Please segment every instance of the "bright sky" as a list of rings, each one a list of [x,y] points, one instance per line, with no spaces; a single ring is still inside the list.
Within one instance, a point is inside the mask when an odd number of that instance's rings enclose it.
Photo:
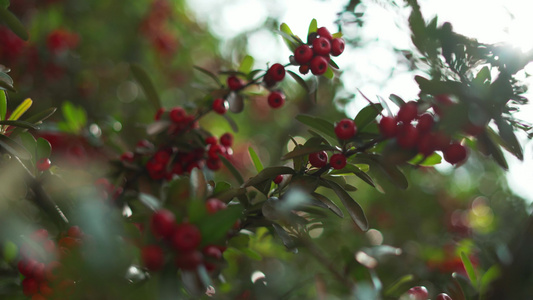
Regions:
[[[376,96],[387,98],[389,94],[394,93],[406,99],[414,99],[419,91],[412,74],[402,67],[392,50],[396,48],[403,49],[409,48],[410,42],[409,32],[403,23],[409,14],[409,9],[392,8],[389,1],[365,0],[365,25],[361,28],[354,26],[345,26],[343,30],[344,36],[357,35],[363,40],[360,47],[348,49],[335,61],[344,71],[344,80],[355,84],[346,86],[347,91],[356,93],[358,88],[371,99],[377,100]],[[260,25],[269,17],[277,18],[282,22],[287,23],[295,34],[305,37],[310,20],[316,17],[319,27],[336,28],[334,24],[337,14],[348,1],[344,0],[319,1],[313,0],[189,0],[189,5],[200,21],[207,23],[214,34],[222,39],[231,38],[242,32],[255,28]],[[526,51],[533,48],[533,40],[530,31],[533,26],[532,10],[533,2],[518,0],[419,0],[424,16],[427,20],[438,14],[440,24],[447,21],[453,24],[455,31],[487,43],[505,42],[517,46]],[[286,62],[290,53],[279,37],[266,30],[260,30],[248,36],[250,43],[248,51],[256,60],[257,66],[264,66],[267,61]],[[508,177],[510,186],[521,196],[533,203],[533,162],[532,143],[527,143],[524,150],[526,161],[520,162],[508,155],[511,168]],[[352,116],[367,103],[359,97],[347,107],[347,113]],[[524,108],[519,116],[523,119],[533,123],[533,107],[529,106]],[[222,49],[223,53],[229,54],[230,49]],[[533,73],[533,68],[530,64],[529,73]],[[401,8],[404,1],[398,1]]]

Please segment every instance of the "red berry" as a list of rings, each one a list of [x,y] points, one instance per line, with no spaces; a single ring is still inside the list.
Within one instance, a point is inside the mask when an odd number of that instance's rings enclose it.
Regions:
[[[440,293],[442,294],[438,294],[435,299],[436,300],[452,300],[452,298],[448,295],[445,293]]]
[[[218,246],[214,245],[209,245],[205,247],[204,248],[202,251],[205,256],[210,257],[211,257],[218,260],[222,258],[222,252],[220,248]]]
[[[37,169],[40,171],[45,171],[49,169],[51,165],[51,162],[49,158],[40,158],[36,163]]]
[[[64,237],[59,240],[58,245],[65,248],[72,249],[76,248],[81,245],[81,241],[78,239],[77,239],[70,237]]]
[[[408,123],[409,124],[404,124],[399,127],[398,129],[397,138],[397,142],[399,146],[405,149],[411,149],[415,147],[417,143],[419,136],[417,129],[412,125]]]
[[[313,53],[316,55],[326,55],[330,53],[331,49],[331,45],[330,41],[327,38],[323,37],[319,37],[314,40],[313,41],[312,46],[313,44]]]
[[[328,63],[326,59],[324,57],[320,56],[317,56],[313,57],[310,63],[310,67],[312,74],[317,75],[321,75],[325,73],[327,71],[328,67]]]
[[[297,63],[301,64],[302,65],[307,63],[312,59],[313,55],[313,51],[308,45],[304,44],[295,49],[294,56],[294,57]]]
[[[164,165],[167,164],[170,159],[171,154],[166,150],[159,150],[154,154],[153,158],[155,162],[159,163]]]
[[[39,291],[42,296],[44,296],[42,299],[46,299],[44,297],[47,297],[52,295],[54,291],[53,290],[49,285],[47,282],[41,282],[39,286]],[[33,300],[33,298],[31,299]]]
[[[169,114],[171,120],[176,123],[182,123],[186,120],[187,114],[185,110],[183,108],[179,107],[172,108]]]
[[[120,156],[120,160],[126,162],[133,162],[135,157],[134,153],[130,152],[125,152]]]
[[[418,110],[416,102],[412,101],[408,102],[402,106],[401,106],[397,116],[397,120],[404,123],[405,124],[409,123],[416,118],[417,114],[417,110]]]
[[[451,164],[456,164],[466,159],[467,155],[467,153],[466,148],[462,145],[458,143],[453,143],[449,145],[449,146],[445,148],[443,152],[444,156],[444,159]]]
[[[218,98],[214,100],[213,103],[212,107],[215,112],[222,115],[223,114],[225,114],[228,108],[228,103],[225,99],[219,98]]]
[[[417,148],[418,152],[426,156],[428,156],[432,154],[435,150],[435,148],[433,142],[434,141],[433,136],[431,133],[426,133],[419,137],[417,144]]]
[[[164,255],[163,251],[159,246],[155,245],[150,245],[143,248],[142,247],[141,253],[142,261],[144,266],[148,269],[152,271],[157,271],[161,269],[163,267],[164,263]]]
[[[162,116],[165,111],[165,108],[159,108],[156,112],[155,116],[154,117],[155,120],[160,120]]]
[[[56,253],[56,245],[54,241],[50,240],[45,240],[42,245],[44,250],[49,254],[51,254],[55,255]]]
[[[38,243],[41,243],[47,239],[48,239],[49,235],[48,231],[46,229],[42,228],[33,232],[30,236],[31,239]]]
[[[20,273],[26,277],[31,277],[33,272],[34,267],[35,267],[38,262],[36,260],[29,258],[27,259],[23,259],[18,262],[17,266]]]
[[[443,110],[453,105],[454,103],[450,98],[449,96],[445,94],[440,94],[442,95],[437,95],[436,94],[435,99],[437,103],[433,107],[434,110],[437,115],[442,116]]]
[[[398,127],[396,119],[393,117],[389,117],[385,116],[380,120],[379,127],[380,132],[384,137],[388,138],[392,138],[396,136]]]
[[[433,144],[435,148],[435,150],[439,150],[442,151],[448,147],[448,146],[451,142],[451,137],[448,135],[440,131],[433,133]]]
[[[233,135],[230,133],[224,133],[220,138],[220,142],[223,146],[227,147],[231,147],[233,143]]]
[[[407,294],[411,296],[411,299],[416,300],[427,300],[428,296],[428,292],[426,288],[423,286],[417,286],[408,290]]]
[[[46,275],[45,266],[45,264],[43,263],[37,263],[32,271],[32,276],[30,276],[39,282],[40,282],[44,280]]]
[[[280,91],[274,91],[270,93],[268,97],[268,104],[273,108],[278,108],[282,106],[284,104],[285,100],[285,95]]]
[[[308,160],[313,167],[320,168],[325,167],[328,161],[328,154],[324,151],[320,151],[318,152],[317,152],[309,154]]]
[[[227,78],[227,84],[230,90],[235,91],[242,89],[244,85],[242,81],[237,77],[233,75]]]
[[[434,121],[433,116],[427,113],[425,113],[418,117],[418,122],[416,127],[419,132],[422,133],[430,132],[434,124]]]
[[[205,144],[212,145],[217,144],[217,138],[215,136],[211,136],[207,138],[206,138],[205,142],[207,143]]]
[[[175,216],[171,211],[164,209],[157,211],[152,215],[150,222],[150,227],[153,234],[157,237],[163,237],[167,238],[171,237],[174,231],[175,221]]]
[[[39,289],[39,284],[37,280],[33,278],[25,278],[22,282],[23,292],[25,295],[29,297],[37,293]]]
[[[215,158],[210,158],[206,160],[206,165],[209,169],[214,171],[218,170],[222,167],[222,163],[220,159],[219,158],[213,159]]]
[[[283,175],[277,175],[273,180],[274,183],[276,184],[280,184],[283,180]]]
[[[276,63],[271,66],[267,72],[270,76],[271,79],[277,82],[278,82],[284,79],[285,75],[285,67],[282,65],[278,63]]]
[[[68,229],[67,234],[67,235],[73,238],[81,238],[83,237],[83,233],[79,226],[72,226]]]
[[[332,35],[326,27],[319,27],[316,32],[319,37],[323,37],[327,39],[327,40],[331,40],[333,39]]]
[[[347,163],[346,158],[343,154],[339,153],[335,154],[333,154],[330,159],[330,165],[335,169],[341,169],[345,167]]]
[[[226,209],[227,205],[223,202],[217,198],[211,198],[206,201],[206,210],[208,213],[209,214],[213,214],[221,210],[222,210]]]
[[[191,224],[186,223],[182,223],[176,227],[172,236],[172,244],[175,249],[182,252],[186,252],[194,250],[201,242],[201,233],[197,227]]]
[[[336,38],[331,41],[331,55],[336,56],[338,56],[343,53],[345,47],[345,43],[344,39],[340,38]]]
[[[357,133],[357,129],[355,124],[353,120],[349,119],[343,119],[337,123],[334,130],[337,137],[342,140],[346,140],[351,138]]]
[[[301,65],[299,68],[299,72],[304,75],[308,73],[310,69],[309,66],[310,65]]]
[[[213,145],[210,145],[210,146],[207,153],[209,158],[215,159],[219,159],[219,154],[224,154],[225,150],[225,147],[221,145],[217,144]]]
[[[198,251],[190,251],[182,253],[178,253],[175,259],[175,262],[176,266],[182,269],[187,270],[194,270],[203,262],[203,258],[202,254]]]

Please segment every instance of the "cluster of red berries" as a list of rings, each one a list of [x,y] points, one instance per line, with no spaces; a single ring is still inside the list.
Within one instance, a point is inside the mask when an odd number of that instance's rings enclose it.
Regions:
[[[65,259],[69,259],[73,251],[77,251],[82,243],[84,235],[81,229],[77,226],[71,226],[67,232],[62,235],[57,244],[50,238],[48,231],[44,229],[40,229],[31,234],[30,241],[21,246],[21,259],[18,263],[18,270],[24,277],[22,283],[23,293],[33,300],[58,299],[67,299],[72,293],[76,283],[63,272],[60,260]]]
[[[193,224],[186,222],[176,223],[175,215],[170,210],[162,209],[153,214],[150,221],[150,229],[157,242],[143,247],[141,251],[141,257],[143,265],[150,271],[156,271],[161,270],[166,263],[166,259],[165,250],[173,254],[174,264],[177,268],[190,271],[196,270],[200,265],[204,265],[207,271],[211,272],[215,271],[222,260],[222,255],[227,247],[220,245],[202,245],[202,236],[200,230]],[[226,204],[218,199],[212,198],[207,200],[206,205],[206,210],[208,214],[213,214],[226,208]]]
[[[168,28],[168,22],[172,16],[172,4],[167,0],[157,0],[153,2],[147,15],[144,19],[141,25],[141,32],[150,42],[157,52],[162,55],[169,56],[175,53],[179,46],[179,42],[176,37]]]
[[[407,292],[408,297],[409,295],[409,299],[416,300],[428,300],[429,295],[426,287],[422,286],[417,286],[410,288]],[[435,300],[453,300],[450,296],[445,293],[441,293],[436,296]]]
[[[326,72],[330,61],[330,55],[334,56],[338,56],[343,53],[346,44],[342,38],[334,38],[327,28],[321,26],[316,32],[309,35],[307,44],[303,44],[296,48],[294,52],[294,61],[300,66],[299,69],[300,73],[307,74],[311,69],[311,73],[315,75],[321,75]]]
[[[453,141],[449,135],[438,129],[438,123],[435,118],[435,116],[428,112],[419,114],[417,102],[411,101],[402,105],[396,117],[391,117],[383,116],[379,123],[379,129],[382,135],[386,138],[395,138],[398,145],[402,148],[408,150],[415,150],[426,157],[437,151],[442,151],[444,155],[444,159],[451,164],[456,164],[464,161],[467,157],[467,149],[457,141]]]

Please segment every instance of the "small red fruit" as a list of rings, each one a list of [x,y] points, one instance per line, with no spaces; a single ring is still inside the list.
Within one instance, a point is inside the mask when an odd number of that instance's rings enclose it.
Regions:
[[[316,32],[319,37],[323,37],[327,39],[327,40],[331,40],[333,39],[332,35],[326,27],[319,27]]]
[[[207,138],[206,138],[205,142],[207,142],[205,143],[209,145],[213,145],[217,144],[217,138],[215,136],[211,136]]]
[[[451,164],[456,164],[466,159],[467,155],[467,153],[466,148],[462,145],[458,143],[453,143],[449,145],[449,146],[445,148],[443,152],[444,156],[444,159]]]
[[[328,63],[326,59],[322,56],[316,56],[314,57],[313,57],[310,63],[310,67],[312,74],[317,75],[321,75],[325,73],[327,71],[328,67]]]
[[[435,150],[440,150],[442,151],[448,147],[448,146],[451,142],[451,137],[443,132],[439,131],[433,134],[433,144],[435,148]]]
[[[330,159],[330,165],[335,169],[341,169],[345,167],[347,163],[346,158],[343,154],[339,153],[335,154],[333,154]]]
[[[83,237],[83,233],[80,227],[78,226],[72,226],[68,229],[67,234],[67,235],[73,238],[81,238]]]
[[[392,138],[396,136],[397,132],[397,122],[395,118],[393,117],[389,117],[385,116],[380,120],[379,127],[380,132],[384,137],[388,138]]]
[[[314,40],[313,41],[312,46],[313,44],[313,51],[315,55],[326,55],[330,53],[331,49],[331,44],[329,40],[327,38],[323,37],[319,37]]]
[[[338,56],[344,52],[345,47],[345,43],[344,39],[340,38],[336,38],[331,41],[331,55],[336,56]]]
[[[157,211],[152,215],[150,222],[150,227],[153,234],[157,237],[163,237],[167,238],[171,237],[174,231],[175,221],[175,216],[171,211],[164,209]]]
[[[42,243],[44,240],[48,239],[49,235],[48,231],[46,229],[42,228],[40,229],[38,229],[31,234],[30,237],[33,240],[38,243]]]
[[[185,270],[195,270],[203,261],[203,255],[198,251],[188,251],[190,252],[178,253],[175,259],[175,263],[177,267],[178,267]]]
[[[165,108],[159,108],[156,112],[155,116],[154,114],[154,119],[156,120],[160,120],[164,112],[165,112]]]
[[[409,102],[408,102],[402,106],[401,106],[397,116],[397,120],[404,123],[405,124],[409,123],[416,118],[417,114],[417,110],[418,110],[416,102],[412,101],[411,101]]]
[[[452,300],[452,298],[448,295],[445,293],[440,293],[442,294],[438,294],[435,299],[436,300]]]
[[[433,107],[434,110],[437,115],[442,116],[443,110],[445,110],[449,107],[453,105],[454,103],[450,98],[449,96],[445,94],[440,94],[442,95],[437,95],[436,94],[435,99],[437,103]]]
[[[276,63],[272,65],[267,72],[272,80],[278,82],[283,80],[285,76],[285,67],[282,65],[278,63]]]
[[[285,100],[285,96],[282,92],[278,91],[274,91],[270,93],[268,97],[268,104],[273,108],[278,108],[282,106],[284,104]]]
[[[230,133],[224,133],[220,138],[220,142],[223,146],[227,147],[231,147],[233,143],[233,135]]]
[[[299,68],[299,72],[304,75],[308,73],[310,69],[309,66],[310,65],[301,65]]]
[[[434,124],[434,121],[433,116],[427,113],[425,113],[418,117],[418,122],[416,127],[419,132],[422,133],[430,132]]]
[[[164,255],[163,251],[159,246],[155,245],[150,245],[143,248],[142,247],[141,253],[142,261],[144,266],[148,269],[152,271],[157,271],[161,269],[163,267],[164,263]]]
[[[399,146],[405,149],[411,149],[415,147],[417,143],[419,136],[418,131],[414,126],[409,123],[408,124],[404,124],[399,127],[398,130],[397,138],[397,142]]]
[[[129,151],[121,154],[120,159],[121,161],[128,162],[133,162],[135,157],[134,153]]]
[[[302,65],[307,63],[312,59],[313,55],[313,50],[307,45],[305,44],[300,46],[295,50],[294,55],[296,62]]]
[[[337,137],[341,140],[346,140],[351,138],[357,133],[357,129],[355,124],[353,120],[347,118],[342,120],[337,123],[334,130]]]
[[[201,242],[201,233],[197,227],[191,224],[186,223],[182,223],[176,227],[172,236],[172,244],[175,249],[182,252],[186,252],[194,250]]]
[[[280,184],[283,180],[283,175],[277,175],[273,180],[274,183],[276,184]]]
[[[233,75],[227,78],[227,84],[230,90],[235,91],[242,89],[244,85],[242,81],[237,77]]]
[[[228,103],[225,99],[219,98],[218,98],[214,100],[213,103],[212,107],[215,112],[222,115],[223,114],[225,114],[228,108]]]
[[[328,159],[328,154],[324,151],[320,151],[318,152],[317,152],[309,154],[308,160],[312,166],[317,168],[321,168],[327,165]]]
[[[211,198],[206,201],[206,210],[208,213],[209,214],[214,214],[219,211],[222,210],[226,209],[227,205],[223,202],[217,198]]]
[[[185,121],[186,120],[187,114],[185,110],[183,108],[179,107],[174,107],[176,108],[172,108],[169,114],[171,120],[176,123],[181,123]]]
[[[433,142],[433,135],[430,133],[426,133],[419,137],[419,139],[417,143],[417,148],[418,152],[426,156],[428,156],[432,154],[435,150],[435,148]]]
[[[52,295],[54,291],[53,290],[49,285],[47,282],[41,282],[39,287],[39,291],[42,296],[44,296],[42,299],[46,299],[44,297],[47,297]],[[33,300],[33,298],[31,299]]]
[[[210,158],[206,160],[206,165],[209,169],[214,171],[218,170],[222,167],[222,163],[219,159]]]
[[[36,279],[32,278],[25,278],[22,282],[23,292],[25,295],[29,297],[37,293],[39,289],[39,284]]]
[[[51,165],[51,162],[49,158],[40,158],[36,163],[37,169],[40,171],[45,171],[49,169]]]
[[[414,300],[427,300],[428,298],[428,293],[427,289],[423,286],[415,286],[417,287],[413,287],[407,291],[407,294],[411,296],[410,298]]]
[[[31,277],[33,272],[34,267],[35,267],[38,262],[36,260],[29,258],[27,259],[23,259],[18,262],[17,266],[20,273],[26,277]]]

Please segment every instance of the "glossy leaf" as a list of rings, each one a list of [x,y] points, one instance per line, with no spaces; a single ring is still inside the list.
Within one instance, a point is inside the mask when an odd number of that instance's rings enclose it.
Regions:
[[[19,104],[15,110],[13,111],[8,119],[11,120],[17,120],[31,107],[33,102],[32,101],[30,98],[28,98],[23,101],[23,102]]]
[[[7,97],[6,92],[2,91],[0,91],[0,120],[5,120],[7,111]]]
[[[11,12],[6,8],[0,8],[0,20],[2,20],[4,24],[5,24],[21,39],[27,41],[29,37],[28,33],[26,29],[20,20]]]
[[[10,138],[4,135],[0,135],[0,146],[13,155],[14,155],[18,157],[23,160],[28,160],[32,158],[32,156],[30,152],[29,152],[22,146]]]
[[[38,129],[38,125],[37,127],[36,125],[25,121],[15,120],[1,120],[0,123],[0,125],[11,126],[15,127],[19,127],[27,129]]]
[[[310,91],[310,90],[305,80],[297,74],[294,72],[290,70],[287,70],[287,73],[301,86],[305,89],[308,94]]]
[[[232,174],[239,184],[240,185],[242,185],[244,182],[244,178],[243,180],[242,176],[239,171],[235,168],[231,162],[227,160],[224,156],[220,155],[219,156],[219,157],[225,166]]]
[[[248,148],[250,157],[255,167],[257,172],[261,172],[264,168],[258,156],[252,147],[250,147]]]
[[[264,169],[255,176],[251,178],[243,184],[243,188],[244,187],[254,186],[267,180],[273,180],[277,175],[288,174],[295,174],[296,172],[292,168],[284,166],[279,166],[277,167],[268,167]]]
[[[316,199],[324,204],[330,210],[338,216],[342,218],[344,217],[344,215],[341,209],[332,201],[323,195],[313,192],[311,195]]]
[[[368,163],[372,168],[372,164],[378,167],[377,169],[382,171],[396,187],[404,190],[408,188],[408,183],[407,179],[403,173],[396,165],[385,162],[380,156],[374,155],[359,155],[353,160],[357,162]]]
[[[37,144],[37,159],[41,158],[45,158],[50,157],[51,153],[51,145],[49,141],[41,137],[40,137],[36,140]]]
[[[361,131],[369,124],[375,121],[376,117],[380,114],[383,109],[382,105],[380,104],[370,104],[362,109],[357,115],[354,120],[354,122],[359,131]]]
[[[23,120],[26,122],[35,124],[39,124],[41,123],[52,115],[54,114],[57,109],[58,108],[52,107],[38,113],[32,115]]]
[[[292,250],[294,247],[295,243],[293,238],[279,225],[275,223],[272,224],[272,225],[275,231],[282,241],[282,242],[286,247],[288,249]]]
[[[6,8],[8,8],[10,4],[10,0],[0,0],[0,8],[8,9]]]
[[[141,86],[147,98],[152,104],[156,110],[160,109],[161,105],[160,98],[154,85],[152,81],[147,73],[140,65],[136,64],[131,64],[130,66],[132,73],[134,77]]]
[[[0,90],[5,90],[13,92],[16,92],[16,90],[14,87],[12,78],[7,74],[3,72],[0,72]]]
[[[238,71],[246,74],[249,73],[252,69],[254,63],[254,59],[252,56],[248,55],[246,55],[242,61],[239,67]]]
[[[503,145],[509,152],[519,159],[523,161],[523,154],[521,146],[517,139],[516,135],[514,134],[513,127],[511,124],[502,118],[496,118],[495,121],[498,127],[500,135],[502,139],[505,143]]]
[[[317,26],[317,20],[313,18],[310,23],[309,27],[308,28],[308,35],[317,31],[318,27]]]
[[[161,206],[160,200],[151,195],[143,193],[139,193],[138,197],[141,203],[143,204],[150,209],[154,211],[160,210]]]
[[[306,115],[298,115],[296,118],[298,121],[306,125],[327,135],[335,139],[336,139],[336,137],[334,129],[334,125],[328,121],[317,117]]]
[[[394,94],[391,94],[389,97],[390,100],[399,107],[402,107],[405,103],[405,101],[400,97]]]
[[[356,225],[363,231],[368,231],[369,227],[368,221],[360,205],[347,193],[345,189],[335,182],[327,179],[326,183],[337,195],[341,201],[348,212],[350,216]]]

